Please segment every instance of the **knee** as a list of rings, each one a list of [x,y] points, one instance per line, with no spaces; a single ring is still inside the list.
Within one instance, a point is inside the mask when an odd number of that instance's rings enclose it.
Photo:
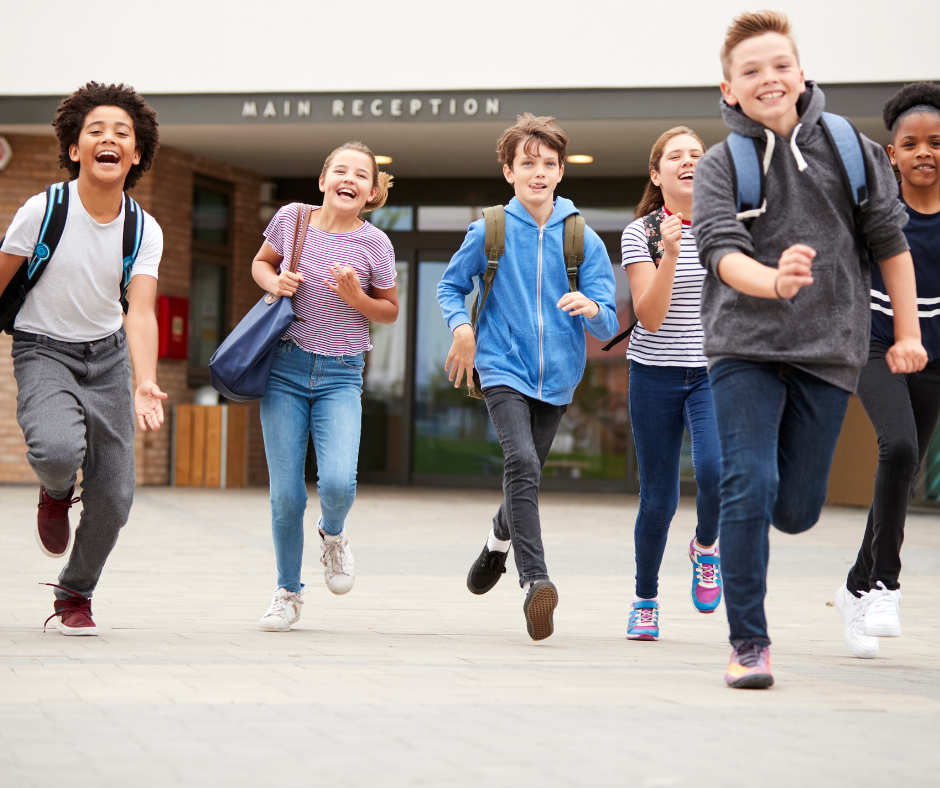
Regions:
[[[84,456],[84,446],[71,445],[64,442],[51,439],[31,442],[29,447],[27,456],[30,464],[42,482],[52,489],[61,489],[81,468]]]
[[[915,440],[896,439],[886,443],[881,447],[880,456],[881,463],[887,465],[891,473],[902,479],[913,479],[916,474],[918,465],[918,447]]]
[[[817,500],[813,500],[806,496],[802,496],[789,500],[782,500],[778,501],[773,513],[772,522],[775,528],[785,533],[794,534],[805,532],[811,528],[818,522],[825,499],[824,495]]]
[[[270,495],[271,508],[276,522],[280,519],[288,521],[303,517],[307,501],[306,489],[302,484],[299,488],[293,489],[291,487],[272,484]]]
[[[541,472],[541,466],[535,450],[528,451],[524,450],[507,455],[504,464],[504,475],[509,479],[515,481],[533,481],[538,482]]]
[[[355,474],[348,478],[335,476],[321,478],[318,484],[318,494],[322,506],[334,509],[352,506],[356,491],[356,483]]]
[[[663,489],[649,490],[644,491],[641,487],[637,527],[646,526],[654,526],[658,530],[662,527],[668,527],[677,510],[679,497],[678,490],[678,485],[673,489],[667,490]]]
[[[723,521],[727,517],[734,520],[754,520],[765,524],[770,521],[779,483],[778,477],[775,471],[764,471],[756,469],[751,473],[745,472],[721,475],[720,492]]]

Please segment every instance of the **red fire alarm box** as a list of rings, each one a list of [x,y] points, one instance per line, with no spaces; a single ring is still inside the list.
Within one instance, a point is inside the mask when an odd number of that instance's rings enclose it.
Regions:
[[[158,358],[179,359],[183,360],[188,357],[189,319],[189,299],[180,297],[162,295],[158,297],[157,311],[158,327]]]

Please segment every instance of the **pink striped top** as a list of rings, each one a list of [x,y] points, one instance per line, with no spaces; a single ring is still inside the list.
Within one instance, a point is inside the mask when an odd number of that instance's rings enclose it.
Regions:
[[[329,264],[350,266],[356,271],[364,291],[369,294],[373,288],[388,289],[394,286],[396,274],[394,249],[386,234],[366,221],[359,229],[349,233],[327,233],[309,225],[297,271],[305,277],[292,298],[293,311],[304,321],[294,321],[284,336],[291,338],[306,351],[328,356],[355,355],[371,349],[368,319],[343,301],[324,284],[324,279],[334,280],[328,268]],[[263,233],[268,242],[283,258],[281,270],[288,270],[298,205],[294,203],[283,207],[277,212]]]

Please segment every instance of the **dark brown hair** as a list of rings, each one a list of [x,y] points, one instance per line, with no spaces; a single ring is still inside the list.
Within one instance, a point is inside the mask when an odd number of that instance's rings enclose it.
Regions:
[[[704,152],[705,146],[701,139],[691,128],[684,126],[677,126],[666,131],[658,138],[652,148],[649,160],[649,170],[659,172],[662,157],[667,143],[673,138],[684,135],[693,136],[701,145]],[[658,210],[664,206],[664,198],[661,187],[654,184],[651,178],[647,184],[642,198],[635,211],[635,218],[643,217]]]
[[[140,162],[131,166],[125,180],[124,189],[129,191],[136,185],[144,173],[150,169],[159,148],[159,133],[156,113],[132,87],[121,84],[106,85],[91,81],[60,102],[52,123],[60,145],[59,165],[69,171],[70,181],[79,177],[80,163],[72,160],[69,155],[70,146],[77,144],[87,115],[98,106],[113,106],[124,110],[132,119],[134,129],[136,149],[140,154]]]
[[[885,128],[895,136],[902,119],[910,115],[925,113],[940,115],[940,85],[929,82],[919,82],[906,85],[899,90],[892,98],[885,102],[883,109],[883,117]]]
[[[386,202],[389,190],[393,184],[393,176],[380,170],[371,149],[363,143],[358,141],[349,141],[333,150],[324,162],[320,177],[325,177],[329,167],[336,155],[345,150],[354,150],[365,154],[371,159],[373,176],[372,188],[378,189],[375,197],[366,203],[362,210],[364,212],[372,211],[382,207]]]
[[[554,117],[544,116],[537,117],[527,112],[519,116],[515,125],[505,130],[497,144],[498,159],[501,164],[508,165],[511,169],[519,144],[523,143],[523,151],[529,155],[536,155],[540,144],[544,144],[559,155],[559,164],[563,166],[567,150],[568,140],[562,129],[556,125]]]
[[[765,10],[756,12],[745,13],[735,18],[732,24],[728,27],[720,55],[725,81],[730,79],[731,56],[734,49],[745,40],[768,33],[777,33],[787,38],[792,46],[794,54],[799,62],[799,54],[789,19],[785,13],[775,11]]]

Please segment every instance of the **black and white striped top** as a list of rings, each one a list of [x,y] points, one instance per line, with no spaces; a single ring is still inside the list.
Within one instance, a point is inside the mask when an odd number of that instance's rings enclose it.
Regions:
[[[700,318],[701,290],[707,272],[700,263],[691,225],[683,222],[680,256],[677,264],[670,307],[658,331],[651,334],[639,322],[632,332],[627,353],[628,358],[639,363],[655,366],[691,367],[706,367],[708,362],[703,352],[703,330]],[[628,265],[643,262],[652,264],[643,219],[638,219],[626,227],[622,236],[622,266],[625,270]]]
[[[335,281],[329,270],[329,264],[349,266],[356,271],[363,291],[369,294],[373,288],[388,289],[394,286],[396,273],[394,249],[385,233],[366,221],[359,229],[349,233],[329,233],[316,229],[312,224],[308,227],[297,271],[305,277],[291,300],[294,311],[303,321],[294,321],[284,336],[292,338],[306,351],[329,356],[354,355],[371,349],[368,319],[343,301],[326,286],[323,280]],[[289,269],[297,212],[297,203],[281,207],[263,233],[269,244],[283,257],[281,270]]]

